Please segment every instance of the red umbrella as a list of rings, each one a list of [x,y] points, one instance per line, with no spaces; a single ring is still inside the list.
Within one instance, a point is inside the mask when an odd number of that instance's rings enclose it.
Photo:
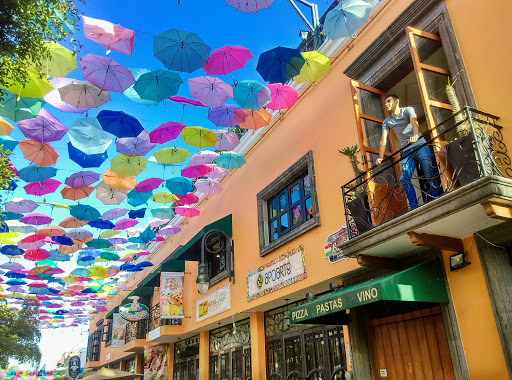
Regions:
[[[41,143],[37,141],[29,139],[20,141],[18,145],[19,145],[23,153],[25,158],[31,162],[41,167],[48,166],[54,166],[59,155],[52,147],[49,143]]]
[[[54,179],[48,179],[40,182],[31,182],[24,186],[26,193],[32,195],[40,196],[55,192],[62,183]]]
[[[40,248],[40,249],[26,251],[24,255],[25,260],[36,261],[40,261],[50,257],[50,256],[49,252],[45,250]]]

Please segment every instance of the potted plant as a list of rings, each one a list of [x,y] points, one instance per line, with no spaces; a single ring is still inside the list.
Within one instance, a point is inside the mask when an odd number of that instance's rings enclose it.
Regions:
[[[347,203],[347,207],[353,219],[359,233],[360,234],[369,230],[373,227],[370,214],[370,208],[367,195],[361,179],[357,179],[355,186],[353,184],[351,188],[352,195]],[[353,145],[337,151],[348,158],[353,170],[355,177],[358,177],[365,172],[359,168],[359,162],[357,156],[360,151],[358,145]]]

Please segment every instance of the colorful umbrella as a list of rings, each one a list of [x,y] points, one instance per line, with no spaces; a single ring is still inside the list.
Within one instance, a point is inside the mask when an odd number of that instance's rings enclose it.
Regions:
[[[293,77],[299,75],[301,69],[305,63],[305,61],[299,50],[279,46],[268,51],[261,53],[259,57],[256,69],[265,81],[272,82],[284,83]]]
[[[186,127],[181,131],[180,135],[184,140],[186,144],[196,147],[200,149],[207,147],[213,147],[218,140],[217,136],[210,130],[206,128],[202,127]]]
[[[0,102],[0,115],[8,118],[16,122],[18,121],[35,117],[41,109],[44,103],[45,103],[43,99],[35,98],[20,98],[15,94],[10,91],[4,90],[3,98]]]
[[[132,85],[122,93],[131,100],[139,104],[150,105],[158,105],[159,102],[158,102],[151,100],[146,99],[142,99],[139,95],[135,90]],[[149,69],[131,68],[130,71],[131,71],[133,75],[135,80],[137,81],[141,75],[150,72],[150,70]]]
[[[14,127],[8,122],[4,119],[0,117],[0,135],[5,136],[7,136],[11,134],[12,130]]]
[[[212,170],[211,172],[205,175],[208,178],[214,179],[218,179],[223,178],[229,174],[229,170],[226,169],[215,164],[208,164],[208,166],[213,169]]]
[[[104,104],[110,100],[110,95],[108,91],[102,91],[95,85],[87,81],[80,81],[76,80],[69,84],[58,89],[60,94],[61,100],[77,108],[96,108]]]
[[[82,20],[84,29],[84,36],[89,39],[102,45],[107,48],[107,55],[111,49],[128,55],[132,55],[133,46],[134,42],[135,32],[120,25],[113,24],[107,21],[97,19],[85,16],[82,16]]]
[[[196,203],[199,201],[199,198],[194,194],[190,192],[186,194],[179,196],[179,200],[174,203],[178,206],[195,204]]]
[[[160,192],[155,194],[150,198],[156,203],[161,203],[163,204],[172,203],[178,200],[179,198],[175,195],[169,192]]]
[[[207,174],[212,171],[212,168],[206,165],[196,165],[194,166],[190,166],[186,167],[181,170],[181,174],[183,177],[192,178],[196,178],[201,177]]]
[[[185,161],[185,159],[191,154],[186,149],[181,148],[172,147],[174,148],[164,148],[154,153],[154,156],[157,162],[169,165],[171,165]]]
[[[48,179],[41,182],[31,182],[24,186],[26,193],[32,195],[41,196],[55,192],[62,183],[58,181],[53,179]]]
[[[106,205],[117,205],[121,203],[127,196],[127,191],[118,190],[112,187],[107,185],[106,183],[102,181],[96,187],[96,198]]]
[[[175,215],[175,214],[172,208],[166,207],[168,208],[165,207],[161,208],[156,208],[151,210],[152,215],[155,217],[163,219],[172,219]]]
[[[181,177],[176,177],[167,180],[165,185],[168,190],[174,194],[183,195],[189,192],[195,191],[191,180]]]
[[[97,209],[91,206],[87,205],[74,205],[70,206],[70,215],[80,220],[92,221],[100,218],[101,216]]]
[[[171,96],[176,95],[181,84],[184,83],[179,74],[159,69],[159,70],[152,71],[141,75],[137,80],[133,87],[142,100],[143,99],[159,102]]]
[[[299,75],[293,77],[293,80],[298,83],[315,82],[317,81],[330,70],[330,66],[331,60],[328,56],[318,51],[309,51],[307,52],[301,52],[301,54],[305,60],[305,63],[301,69]]]
[[[24,254],[24,250],[15,245],[3,245],[0,249],[0,253],[10,256],[17,256],[22,255]],[[7,275],[8,271],[6,274],[3,275],[6,277],[10,277]],[[9,269],[3,266],[1,266],[5,269]]]
[[[65,184],[73,188],[85,187],[91,185],[99,180],[99,174],[95,173],[91,171],[80,171],[82,172],[75,173],[70,176],[65,180]]]
[[[143,130],[138,136],[134,137],[130,137],[120,138],[116,139],[116,145],[118,153],[133,155],[144,156],[151,150],[155,147],[155,144],[150,141],[150,135],[147,131]]]
[[[100,167],[103,163],[108,157],[107,152],[99,154],[91,154],[89,155],[76,148],[70,143],[67,144],[68,150],[69,158],[83,168]]]
[[[137,192],[147,192],[155,189],[159,187],[164,180],[159,178],[149,178],[145,180],[144,180],[137,184],[135,188]]]
[[[239,10],[245,13],[257,13],[261,9],[265,9],[270,7],[275,0],[226,0],[226,5],[233,7],[237,10]]]
[[[31,69],[27,69],[27,83],[15,82],[8,78],[4,78],[5,88],[15,94],[19,97],[41,98],[53,89],[53,87],[46,78],[41,78],[38,72]]]
[[[147,160],[141,156],[132,156],[121,154],[110,161],[111,163],[111,171],[118,175],[122,177],[130,177],[135,176],[139,174],[146,169],[146,164]]]
[[[323,32],[331,39],[337,39],[345,37],[357,38],[356,31],[368,20],[372,5],[368,2],[364,0],[349,0],[338,3],[339,4],[326,14],[323,28]]]
[[[41,143],[37,141],[29,139],[30,140],[23,140],[18,143],[23,153],[25,158],[31,162],[41,167],[48,166],[54,166],[59,155],[52,147],[49,143]]]
[[[241,128],[248,129],[256,130],[265,126],[269,125],[272,116],[269,112],[264,109],[258,110],[246,110],[248,115],[243,123],[239,125]]]
[[[138,218],[145,218],[146,208],[142,208],[140,209],[134,210],[130,210],[128,213],[128,217],[133,219]]]
[[[17,124],[20,130],[26,137],[43,143],[46,142],[58,141],[65,135],[68,129],[63,124],[47,111],[43,107],[36,116],[37,117],[20,121]]]
[[[200,214],[200,212],[197,208],[190,206],[186,205],[184,206],[179,206],[175,208],[175,212],[181,216],[192,217],[196,216]]]
[[[181,103],[184,107],[186,103],[187,104],[194,106],[205,107],[205,105],[200,102],[180,96],[173,96],[168,98],[170,100],[177,103]]]
[[[34,165],[30,165],[19,170],[18,175],[23,181],[28,182],[44,181],[45,180],[53,177],[57,174],[57,169],[53,167],[39,167]]]
[[[191,157],[188,164],[193,166],[197,165],[208,164],[210,163],[219,157],[219,154],[215,152],[206,150],[207,151],[201,151]]]
[[[20,214],[21,213],[33,212],[39,205],[35,202],[29,199],[19,198],[14,198],[4,203],[5,210],[16,213]]]
[[[74,217],[70,217],[66,218],[59,223],[59,226],[66,228],[77,228],[85,225],[86,223],[87,225],[87,221],[80,220]]]
[[[163,219],[155,218],[149,222],[148,225],[148,226],[152,228],[156,228],[161,226],[169,222],[171,220],[167,219]]]
[[[93,54],[88,54],[79,59],[80,65],[82,70],[83,78],[94,84],[102,91],[107,91],[122,92],[134,84],[135,80],[131,71],[111,58],[98,56]]]
[[[18,144],[18,141],[9,136],[0,136],[0,145],[4,147],[3,148],[4,150],[8,150],[12,152]]]
[[[119,138],[128,137],[137,137],[140,133],[144,131],[144,128],[136,118],[121,111],[101,110],[96,118],[100,124],[103,130]]]
[[[233,88],[218,78],[214,77],[196,77],[187,80],[191,97],[192,96],[206,106],[219,106],[223,105],[228,97],[233,99]]]
[[[251,109],[256,110],[260,109],[271,101],[270,94],[270,90],[266,87],[256,81],[251,80],[239,81],[234,88],[233,93],[233,97],[236,103],[241,107],[245,109]]]
[[[77,200],[89,197],[92,192],[96,189],[92,186],[81,187],[75,188],[69,186],[65,186],[61,191],[61,194],[64,199],[75,200]]]
[[[128,209],[124,208],[115,208],[107,211],[103,214],[101,218],[104,220],[109,220],[116,219],[120,217],[125,215],[128,211]]]
[[[205,194],[219,194],[223,189],[221,185],[216,181],[211,179],[198,179],[194,184],[194,185],[197,189],[199,191]]]
[[[231,128],[241,123],[246,119],[247,113],[239,107],[235,105],[228,105],[226,104],[221,106],[214,106],[209,109],[208,118],[211,121],[217,126],[222,127],[229,127]]]
[[[76,58],[76,54],[57,43],[52,41],[43,41],[42,43],[45,48],[48,49],[48,56],[44,57],[40,62],[41,66],[41,72],[47,76],[45,77],[63,77],[72,71],[77,68]],[[35,65],[31,65],[30,68],[36,70]]]
[[[181,228],[177,226],[169,225],[171,226],[167,226],[159,230],[159,234],[164,236],[171,235],[175,234],[181,231]]]
[[[246,62],[253,57],[249,50],[240,46],[230,46],[228,45],[213,51],[208,59],[207,63],[203,66],[203,70],[209,75],[225,75],[239,69],[243,68]]]
[[[101,175],[101,177],[106,184],[118,190],[132,190],[137,184],[134,177],[121,177],[113,172],[109,169],[106,169],[105,174]]]
[[[101,219],[96,219],[98,220],[91,221],[88,223],[91,227],[100,229],[104,229],[108,230],[114,227],[114,225],[112,222]]]
[[[76,148],[88,155],[104,153],[112,141],[111,135],[103,130],[97,118],[81,118],[76,120],[69,129],[68,135],[72,145]]]
[[[87,108],[78,108],[71,105],[62,101],[59,89],[60,88],[73,83],[75,80],[71,78],[53,78],[49,80],[52,85],[54,89],[44,96],[44,100],[56,108],[63,112],[78,113],[83,113],[87,111]]]
[[[220,156],[216,161],[217,165],[224,168],[229,169],[239,168],[244,165],[246,161],[242,154],[237,153],[233,152],[223,152]]]
[[[138,224],[139,223],[138,221],[134,219],[127,218],[118,221],[113,229],[114,230],[124,230],[128,228],[130,228]]]
[[[177,122],[170,121],[165,123],[164,123],[159,126],[155,129],[149,133],[151,143],[159,143],[161,144],[174,139],[178,137],[180,133],[187,125]]]
[[[24,257],[27,260],[34,261],[38,261],[43,260],[49,257],[50,255],[48,251],[41,248],[34,250],[29,250],[25,252]]]
[[[213,130],[213,133],[217,136],[218,140],[215,145],[215,149],[219,151],[228,150],[232,150],[241,143],[236,133],[230,131],[225,129],[221,129],[219,130]]]
[[[187,32],[174,29],[171,29],[153,37],[153,55],[167,67],[168,69],[183,72],[191,73],[197,69],[201,68],[207,61],[210,53],[210,49],[202,39],[195,33]]]
[[[270,89],[272,101],[265,106],[272,110],[281,110],[290,108],[292,105],[298,101],[298,96],[297,89],[290,86],[277,83],[266,85]]]
[[[43,236],[53,237],[54,236],[60,236],[65,234],[65,232],[62,228],[55,226],[45,226],[47,227],[40,228],[37,232],[38,235]]]

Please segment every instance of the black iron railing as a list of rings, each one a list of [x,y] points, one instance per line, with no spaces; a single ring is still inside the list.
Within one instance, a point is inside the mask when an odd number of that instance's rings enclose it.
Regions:
[[[150,309],[149,322],[149,331],[151,331],[161,326],[168,325],[181,325],[182,320],[180,319],[161,319],[161,311],[160,304],[156,304]]]
[[[146,335],[148,332],[149,320],[147,318],[142,320],[130,322],[126,325],[125,344],[136,339],[146,339]]]
[[[427,203],[434,199],[486,176],[496,175],[512,179],[511,159],[503,140],[502,127],[496,124],[498,117],[469,107],[465,107],[436,126],[438,137],[432,138],[429,131],[422,135],[426,141],[422,144],[407,145],[389,157],[379,166],[374,166],[342,187],[344,206],[349,239],[359,235]],[[371,158],[370,164],[374,164],[378,156]],[[418,167],[414,170],[413,162]]]

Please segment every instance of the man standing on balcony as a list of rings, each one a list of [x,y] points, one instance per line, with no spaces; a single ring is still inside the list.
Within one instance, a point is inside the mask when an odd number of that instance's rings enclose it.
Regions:
[[[414,188],[411,182],[412,176],[418,164],[429,184],[430,193],[432,197],[437,198],[442,194],[442,190],[440,182],[432,163],[432,156],[429,148],[424,138],[420,138],[419,126],[415,110],[411,107],[405,107],[401,108],[399,105],[399,96],[392,94],[386,95],[385,105],[389,115],[384,121],[382,125],[382,135],[379,150],[379,157],[376,162],[377,166],[382,163],[389,135],[389,131],[392,129],[396,135],[402,147],[407,147],[402,153],[401,174],[400,182],[407,196],[410,209],[414,209],[418,206],[418,202]]]

